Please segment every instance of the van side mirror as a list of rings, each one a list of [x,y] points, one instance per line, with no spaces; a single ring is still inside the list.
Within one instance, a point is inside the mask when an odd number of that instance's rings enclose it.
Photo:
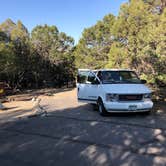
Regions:
[[[146,84],[148,82],[146,80],[142,79],[141,78],[141,82],[142,84]]]

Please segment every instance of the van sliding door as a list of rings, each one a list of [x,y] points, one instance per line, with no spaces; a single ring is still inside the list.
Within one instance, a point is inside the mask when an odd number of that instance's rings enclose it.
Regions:
[[[77,96],[78,100],[86,100],[86,94],[87,80],[88,76],[90,72],[90,70],[88,69],[80,69],[78,70],[77,81]]]

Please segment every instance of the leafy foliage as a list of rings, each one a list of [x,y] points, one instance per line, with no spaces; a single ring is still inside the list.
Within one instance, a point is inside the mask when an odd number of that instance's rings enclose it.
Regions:
[[[17,88],[37,88],[43,86],[61,86],[66,83],[64,82],[73,81],[75,72],[74,57],[72,54],[74,46],[74,41],[72,37],[68,36],[64,33],[58,31],[57,27],[53,26],[43,25],[45,26],[36,26],[32,31],[31,38],[25,26],[19,20],[16,25],[13,21],[9,19],[0,25],[0,81],[7,81],[12,87]]]
[[[166,86],[166,20],[166,0],[129,0],[129,2],[122,4],[118,16],[116,17],[111,14],[106,15],[104,18],[91,27],[85,28],[77,45],[74,45],[74,39],[63,32],[60,32],[56,26],[42,25],[44,26],[39,25],[34,28],[30,34],[20,20],[16,23],[9,19],[0,25],[0,80],[6,80],[12,87],[21,88],[37,88],[43,86],[60,86],[75,79],[76,68],[90,68],[94,69],[103,68],[130,68],[135,70],[139,73],[141,77],[147,79],[148,82],[160,86]]]
[[[127,3],[122,4],[119,14],[116,18],[110,15],[106,16],[102,21],[97,22],[97,24],[87,29],[85,29],[79,42],[76,49],[76,59],[78,68],[82,67],[105,68],[103,67],[112,68],[130,68],[136,70],[142,77],[147,79],[149,83],[156,83],[160,86],[166,84],[166,33],[165,29],[166,25],[166,5],[165,1],[159,0],[150,0],[146,1],[140,0],[131,0]],[[108,21],[104,20],[109,17]],[[103,38],[97,37],[101,35]]]
[[[84,30],[81,38],[77,46],[76,45],[75,55],[77,59],[76,63],[77,67],[95,68],[99,68],[107,64],[108,57],[108,53],[112,42],[113,41],[113,37],[111,33],[111,28],[114,23],[115,19],[115,17],[114,16],[110,14],[105,16],[102,21],[98,21],[97,24],[91,27]]]

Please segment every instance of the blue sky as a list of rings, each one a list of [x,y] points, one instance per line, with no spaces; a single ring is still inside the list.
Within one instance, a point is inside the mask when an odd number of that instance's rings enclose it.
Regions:
[[[51,25],[56,25],[60,31],[65,32],[75,38],[76,42],[78,41],[84,28],[89,27],[95,24],[99,20],[103,18],[106,14],[111,13],[117,15],[119,11],[120,5],[128,0],[1,0],[0,17],[0,23],[4,21],[8,18],[10,18],[14,21],[21,20],[30,32],[36,25],[46,24]]]

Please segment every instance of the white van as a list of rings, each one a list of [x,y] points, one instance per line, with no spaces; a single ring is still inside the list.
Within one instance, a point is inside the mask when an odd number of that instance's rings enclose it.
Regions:
[[[151,90],[145,85],[143,85],[147,82],[144,80],[140,80],[136,73],[134,71],[126,69],[107,69],[95,70],[83,69],[79,69],[78,71],[77,84],[77,93],[78,101],[81,102],[96,104],[98,105],[98,109],[101,115],[105,115],[109,112],[150,112],[151,108],[153,107],[153,103],[151,100]]]

